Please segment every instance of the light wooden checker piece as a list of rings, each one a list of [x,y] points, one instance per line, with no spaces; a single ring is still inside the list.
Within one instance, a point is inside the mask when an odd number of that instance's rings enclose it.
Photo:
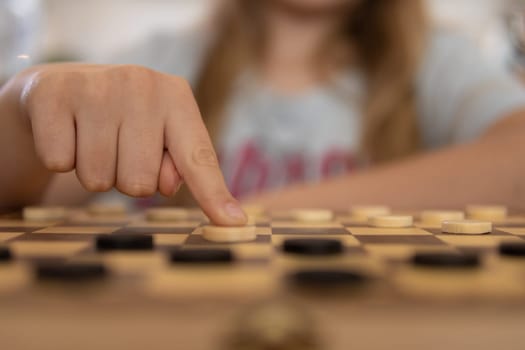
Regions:
[[[256,230],[256,226],[252,225],[243,226],[235,227],[227,227],[211,225],[207,225],[202,228],[202,234],[203,238],[209,241],[219,243],[227,243],[246,242],[255,240],[257,237]]]
[[[44,222],[49,221],[57,221],[62,220],[66,218],[67,212],[64,207],[47,207],[31,206],[23,208],[23,216],[24,220],[29,221],[40,221]]]
[[[383,216],[379,216],[371,217],[368,220],[369,225],[373,227],[386,228],[402,228],[409,227],[413,226],[413,217],[408,215],[387,215]]]
[[[105,234],[112,233],[118,230],[120,228],[117,226],[51,226],[44,228],[32,232],[35,234],[65,234],[86,235]]]
[[[452,220],[450,221],[444,221],[442,224],[442,232],[452,234],[477,235],[487,234],[492,232],[492,223],[487,221],[465,220]]]
[[[80,251],[89,247],[90,243],[86,242],[64,241],[15,241],[9,244],[15,255],[21,257],[60,257],[62,258],[71,257],[79,253]]]

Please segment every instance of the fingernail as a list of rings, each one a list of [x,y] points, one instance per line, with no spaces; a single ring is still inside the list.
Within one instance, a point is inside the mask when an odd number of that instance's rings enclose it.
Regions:
[[[233,202],[228,202],[225,206],[225,211],[228,216],[233,219],[246,221],[247,219],[246,215],[245,214],[241,207],[237,203]]]
[[[182,185],[182,181],[181,183],[180,181],[173,191],[171,197],[173,197],[177,194],[180,189]]]

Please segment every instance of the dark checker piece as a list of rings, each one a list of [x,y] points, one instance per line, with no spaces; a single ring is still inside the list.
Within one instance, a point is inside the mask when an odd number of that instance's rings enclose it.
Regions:
[[[11,260],[12,259],[12,255],[10,250],[8,247],[4,247],[0,246],[0,262],[6,262]]]
[[[520,257],[524,257],[525,259],[525,243],[520,243],[522,242],[517,243],[513,242],[505,242],[500,244],[499,249],[500,254],[506,256]]]
[[[283,244],[283,250],[288,253],[298,254],[305,255],[332,255],[339,254],[343,252],[343,246],[340,240],[332,239],[325,239],[303,238],[296,238],[294,239],[286,239]]]
[[[154,245],[153,242],[153,238],[151,235],[131,234],[107,234],[97,236],[96,241],[96,246],[99,251],[124,250],[152,250]]]
[[[289,275],[290,280],[295,284],[300,286],[328,288],[337,287],[358,286],[363,284],[367,279],[365,275],[359,272],[349,270],[333,269],[308,269],[295,272]]]
[[[458,254],[454,253],[434,252],[429,253],[416,253],[412,259],[412,263],[417,266],[431,267],[456,268],[469,268],[476,267],[480,265],[480,260],[478,255],[472,254]]]
[[[233,255],[230,249],[188,249],[186,250],[175,250],[170,253],[170,258],[171,262],[176,263],[188,263],[192,264],[207,263],[227,263],[233,261]]]
[[[43,263],[36,266],[36,274],[38,279],[42,280],[65,281],[84,281],[104,278],[108,274],[105,266],[99,263]]]

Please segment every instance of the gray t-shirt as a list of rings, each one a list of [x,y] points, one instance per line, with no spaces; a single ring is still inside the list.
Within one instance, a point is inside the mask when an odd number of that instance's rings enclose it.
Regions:
[[[265,189],[273,188],[299,181],[314,181],[356,168],[355,153],[360,142],[362,119],[363,82],[358,72],[348,71],[341,75],[335,85],[315,87],[293,96],[279,94],[247,73],[239,78],[226,109],[223,131],[218,140],[218,152],[227,183],[234,195],[239,197]],[[430,39],[417,78],[417,105],[422,137],[426,150],[470,141],[482,134],[491,124],[514,110],[525,107],[525,89],[501,67],[487,63],[476,47],[464,38],[449,32],[436,32]],[[206,52],[207,42],[201,35],[160,35],[120,57],[116,62],[137,64],[184,77],[194,84]],[[344,96],[339,92],[342,87],[345,92]]]

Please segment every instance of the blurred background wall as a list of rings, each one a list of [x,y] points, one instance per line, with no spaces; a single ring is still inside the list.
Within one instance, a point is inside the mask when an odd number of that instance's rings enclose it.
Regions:
[[[204,18],[213,0],[22,0],[0,0],[0,75],[8,75],[25,64],[45,59],[70,59],[95,60],[105,57],[158,31],[182,30]],[[489,59],[509,63],[513,54],[505,27],[504,13],[519,0],[428,0],[433,20],[441,25],[463,32],[477,43]]]

